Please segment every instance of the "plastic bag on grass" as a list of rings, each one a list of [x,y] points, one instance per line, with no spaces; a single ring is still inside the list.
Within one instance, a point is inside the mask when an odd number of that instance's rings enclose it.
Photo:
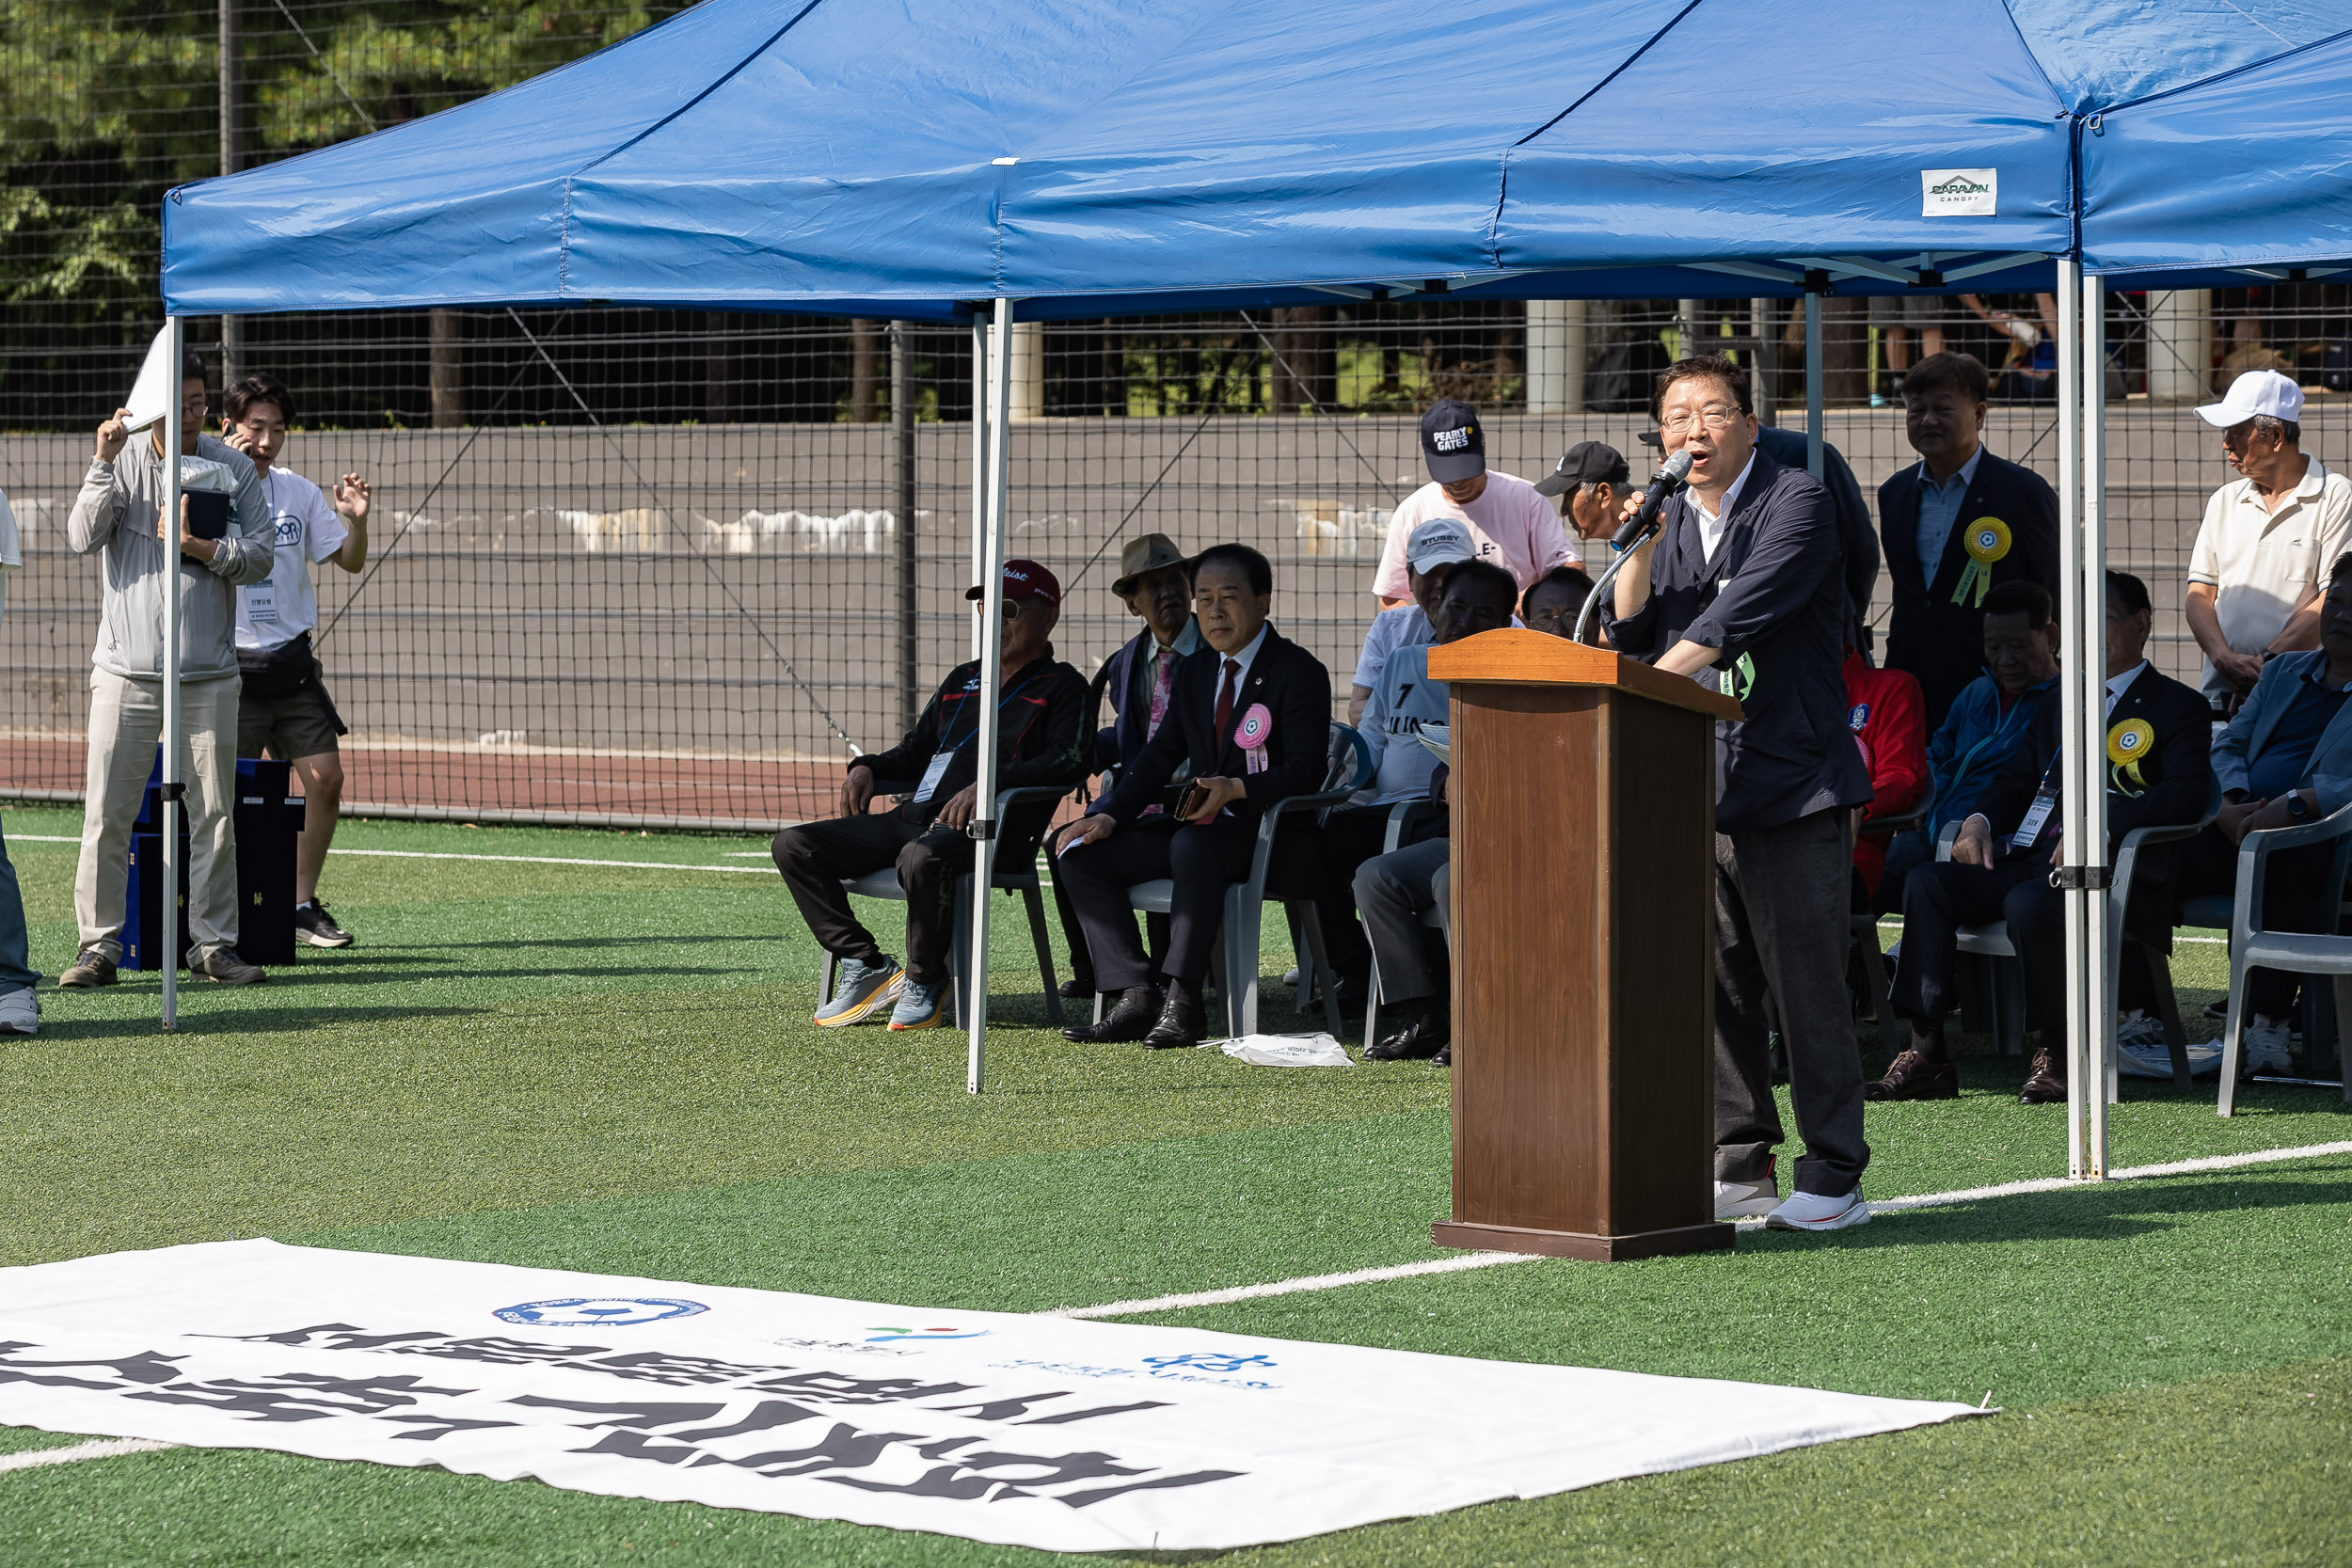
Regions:
[[[1216,1045],[1231,1057],[1254,1065],[1272,1067],[1351,1067],[1355,1065],[1341,1043],[1327,1032],[1301,1035],[1253,1034],[1236,1038],[1203,1042],[1203,1048]]]

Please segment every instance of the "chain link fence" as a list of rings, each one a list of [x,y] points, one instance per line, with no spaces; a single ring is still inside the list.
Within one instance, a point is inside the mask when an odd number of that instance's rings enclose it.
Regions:
[[[309,314],[191,322],[190,339],[216,378],[265,370],[294,388],[301,420],[281,462],[321,483],[356,470],[374,484],[371,562],[357,577],[320,567],[320,656],[346,721],[350,809],[465,818],[762,827],[822,813],[849,752],[889,743],[970,642],[972,334],[960,328],[702,311],[589,309]],[[1057,650],[1089,672],[1136,626],[1109,591],[1120,542],[1157,530],[1189,548],[1238,538],[1275,559],[1279,624],[1327,661],[1343,694],[1366,622],[1388,512],[1422,481],[1416,416],[1438,396],[1464,397],[1486,412],[1491,466],[1534,479],[1573,440],[1605,439],[1641,467],[1649,375],[1686,347],[1724,348],[1755,369],[1770,420],[1804,423],[1803,306],[1726,299],[1517,304],[1438,300],[1023,326],[1016,331],[1009,550],[1054,568],[1068,593]],[[65,521],[97,424],[125,394],[158,321],[155,211],[169,185],[310,149],[480,96],[626,36],[678,8],[332,3],[167,8],[82,0],[0,0],[0,478],[24,532],[0,639],[13,673],[0,715],[0,795],[58,799],[78,795],[100,568],[65,549]],[[2232,477],[2192,406],[2244,369],[2284,368],[2309,389],[2304,449],[2328,464],[2352,463],[2352,289],[2286,282],[2269,289],[2112,297],[2108,320],[2110,559],[2148,578],[2158,607],[2157,664],[2193,680],[2198,660],[2180,616],[2182,578],[2206,495]],[[1869,490],[1908,462],[1896,375],[1936,347],[1974,353],[1997,374],[1988,446],[2056,478],[2054,313],[2046,296],[1822,301],[1826,432]]]

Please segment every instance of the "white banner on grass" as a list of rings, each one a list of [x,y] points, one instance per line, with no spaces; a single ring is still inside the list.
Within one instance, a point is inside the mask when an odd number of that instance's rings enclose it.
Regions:
[[[830,1298],[243,1241],[124,1253],[0,1271],[0,1424],[526,1478],[581,1492],[785,1513],[1065,1551],[1229,1548],[1947,1420],[1970,1407],[1774,1386],[1457,1358],[1166,1327],[875,1305]]]

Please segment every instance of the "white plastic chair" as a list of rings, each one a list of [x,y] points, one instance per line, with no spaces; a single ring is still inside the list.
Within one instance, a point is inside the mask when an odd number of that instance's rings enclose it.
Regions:
[[[2341,926],[2342,889],[2352,862],[2352,804],[2315,822],[2247,833],[2241,842],[2231,926],[2229,998],[2217,1114],[2231,1117],[2247,1015],[2245,971],[2257,967],[2300,974],[2332,975],[2336,1020],[2352,1020],[2352,938],[2335,933],[2266,932],[2259,926],[2269,856],[2277,851],[2333,841],[2335,846],[2321,907],[2330,912],[2329,926]],[[2352,1071],[2343,1073],[2344,1101],[2352,1104]],[[2307,1028],[2306,1045],[2316,1051],[2317,1042]]]
[[[1026,863],[1009,866],[1000,856],[991,879],[991,888],[1019,895],[1025,905],[1049,1018],[1055,1025],[1063,1022],[1064,1015],[1054,970],[1034,847]],[[972,878],[969,872],[957,878],[952,895],[952,968],[955,1018],[959,1026],[963,1025],[966,988],[971,971],[970,938]],[[905,895],[894,867],[885,867],[860,877],[843,879],[842,885],[854,895],[904,902]],[[1014,806],[1058,800],[1071,792],[1066,786],[1033,786],[999,791],[993,818],[1001,825],[1008,822]],[[827,952],[820,971],[818,1009],[833,1000],[839,958]]]
[[[2113,1018],[2118,1011],[2121,965],[2127,960],[2147,964],[2169,1049],[2176,1085],[2185,1090],[2191,1086],[2185,1033],[2180,1019],[2168,959],[2129,933],[2125,919],[2131,888],[2138,871],[2141,849],[2151,845],[2192,838],[2215,818],[2220,803],[2217,784],[2209,795],[2204,816],[2195,824],[2152,825],[2129,831],[2122,839],[2111,870],[2106,932],[2104,1018]],[[1960,927],[1958,946],[1962,953],[1987,959],[1996,1046],[2005,1055],[2023,1053],[2025,1009],[2023,973],[2004,921]],[[1946,863],[1962,822],[1947,823],[1939,837],[1935,859]],[[2106,1069],[2107,1100],[2118,1098],[2117,1068],[2111,1052]]]

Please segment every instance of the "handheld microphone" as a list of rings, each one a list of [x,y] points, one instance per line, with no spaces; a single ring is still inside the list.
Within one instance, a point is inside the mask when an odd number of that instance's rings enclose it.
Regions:
[[[1616,532],[1611,542],[1611,549],[1621,553],[1629,549],[1655,527],[1664,500],[1686,485],[1692,460],[1689,451],[1677,451],[1667,458],[1651,483],[1637,511]]]

